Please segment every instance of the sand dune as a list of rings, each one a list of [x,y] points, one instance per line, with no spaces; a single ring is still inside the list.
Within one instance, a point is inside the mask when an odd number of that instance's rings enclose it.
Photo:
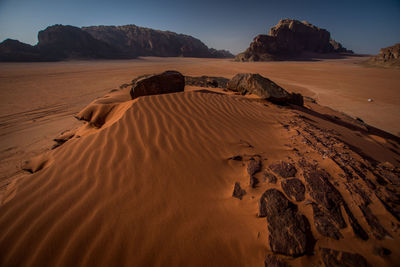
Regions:
[[[369,162],[358,155],[399,166],[398,137],[366,133],[362,125],[339,113],[307,102],[311,110],[284,108],[255,99],[201,90],[192,87],[181,93],[141,97],[130,101],[128,88],[111,93],[93,102],[78,115],[89,122],[76,131],[74,136],[59,147],[33,160],[27,166],[35,173],[9,185],[0,210],[0,264],[7,266],[263,266],[265,256],[271,252],[268,246],[268,232],[265,218],[258,218],[258,199],[267,188],[281,188],[279,179],[277,184],[268,183],[259,172],[257,176],[261,183],[255,188],[250,187],[246,164],[249,157],[260,156],[264,171],[271,164],[283,160],[293,162],[300,170],[299,163],[302,159],[316,162],[339,181],[343,172],[335,162],[321,154],[316,146],[305,143],[303,139],[311,128],[323,141],[329,134],[338,138],[338,148],[370,167]],[[341,231],[343,239],[335,240],[322,236],[311,223],[312,233],[317,240],[315,255],[297,258],[285,257],[293,266],[308,266],[319,263],[321,248],[332,248],[363,255],[371,265],[390,266],[398,262],[400,253],[396,218],[390,213],[362,180],[349,181],[338,189],[361,225],[370,234],[370,241],[366,242],[357,237],[349,225]],[[354,184],[372,199],[371,209],[391,237],[378,240],[373,237],[371,228],[357,207],[362,202],[354,190]],[[238,181],[247,192],[242,201],[232,197],[233,184]],[[392,255],[384,258],[372,253],[377,244],[392,250]],[[312,208],[306,201],[295,202],[312,223]],[[341,123],[335,123],[319,114],[334,114]],[[229,160],[236,155],[243,157],[242,161]],[[352,143],[358,149],[349,150],[346,145]],[[304,182],[303,173],[295,175]],[[373,178],[372,172],[366,175]]]

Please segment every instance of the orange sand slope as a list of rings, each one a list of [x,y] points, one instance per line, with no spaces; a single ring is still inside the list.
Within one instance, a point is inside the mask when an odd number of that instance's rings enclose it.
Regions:
[[[290,199],[307,218],[316,241],[314,254],[295,258],[278,256],[292,265],[321,265],[321,248],[330,248],[362,255],[372,266],[391,266],[400,261],[400,247],[396,205],[393,211],[383,206],[393,200],[385,188],[399,192],[396,179],[377,182],[377,173],[388,171],[376,162],[382,162],[392,170],[400,166],[399,139],[381,132],[371,133],[361,124],[331,110],[307,102],[309,109],[293,109],[239,96],[191,91],[197,88],[189,88],[188,92],[142,97],[130,101],[127,89],[117,91],[95,101],[79,114],[89,122],[77,130],[72,138],[59,147],[33,160],[25,167],[35,173],[10,184],[0,207],[0,266],[263,266],[266,254],[271,254],[266,218],[257,218],[259,197],[268,187],[281,190],[281,181],[286,180],[278,175],[278,183],[268,183],[263,172],[272,173],[268,166],[282,160],[293,163],[298,170],[296,175],[307,187],[305,200],[297,201]],[[362,240],[352,228],[354,220],[342,209],[347,226],[340,230],[342,238],[337,240],[321,235],[316,228],[310,203],[314,198],[305,180],[304,162],[317,165],[332,176],[332,182],[367,235],[369,240]],[[255,174],[260,182],[256,188],[250,188],[246,162],[252,157],[261,158],[263,171]],[[358,208],[364,204],[384,230],[371,224]],[[242,200],[232,197],[233,185],[238,181],[247,193]],[[373,251],[382,246],[393,252],[388,256],[381,256]],[[363,163],[360,175],[352,169],[352,176],[344,171],[351,164],[356,169]],[[242,157],[241,161],[228,159],[238,155]],[[324,147],[329,142],[331,149]],[[349,161],[343,165],[344,158]],[[331,114],[338,117],[322,115]]]

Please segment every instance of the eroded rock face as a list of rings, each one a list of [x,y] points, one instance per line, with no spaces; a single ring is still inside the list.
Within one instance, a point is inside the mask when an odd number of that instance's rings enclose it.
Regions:
[[[299,201],[303,201],[305,198],[305,187],[303,183],[298,179],[296,178],[292,178],[294,179],[287,179],[282,181],[281,184],[282,188],[286,194],[287,195],[292,198],[299,202]]]
[[[326,248],[321,248],[322,259],[326,267],[351,267],[355,266],[360,267],[366,267],[370,266],[366,260],[363,256],[357,253],[352,253],[340,251],[335,250]]]
[[[0,61],[16,61],[14,62],[23,61],[40,61],[41,59],[40,53],[37,47],[26,44],[18,41],[18,40],[7,39],[0,43]]]
[[[395,45],[381,49],[379,54],[377,56],[371,57],[371,58],[368,62],[368,64],[372,65],[383,66],[394,66],[399,67],[400,65],[400,43],[395,44]]]
[[[135,80],[130,92],[132,99],[134,99],[141,96],[152,95],[169,93],[180,92],[184,91],[185,82],[184,80],[184,76],[180,73],[176,71],[167,71],[160,74],[152,75],[148,76],[146,75],[139,79]]]
[[[281,19],[277,25],[271,28],[268,35],[260,35],[256,36],[248,49],[244,52],[236,56],[236,61],[269,61],[286,59],[301,56],[303,52],[320,53],[342,53],[340,52],[352,53],[352,51],[346,49],[339,43],[330,39],[330,34],[327,30],[319,28],[305,21],[301,22],[297,20],[287,19]]]
[[[284,178],[293,177],[296,175],[297,171],[297,170],[293,164],[287,162],[281,161],[281,162],[274,164],[270,165],[269,168],[275,173],[279,175]]]
[[[297,207],[284,196],[283,193],[276,189],[269,189],[260,197],[259,216],[261,217],[265,216],[267,218],[269,234],[269,241],[272,252],[296,257],[309,253],[313,250],[314,243],[314,239],[311,233],[309,223],[306,217],[298,212]]]
[[[233,56],[229,51],[210,49],[202,42],[200,40],[188,35],[173,33],[175,32],[157,30],[141,27],[134,25],[125,25],[123,26],[99,26],[83,27],[82,30],[88,33],[95,38],[111,45],[116,45],[119,50],[129,54],[132,53],[142,56],[151,56],[174,57],[178,56],[191,57],[203,57],[228,58]]]

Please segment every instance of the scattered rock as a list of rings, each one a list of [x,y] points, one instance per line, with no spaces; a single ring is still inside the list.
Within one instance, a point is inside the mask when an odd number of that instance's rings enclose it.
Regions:
[[[238,155],[234,156],[231,157],[227,159],[229,160],[240,161],[244,160],[243,159],[242,156]]]
[[[298,179],[296,178],[292,178],[294,179],[287,179],[282,181],[281,184],[283,190],[286,194],[288,196],[291,198],[293,198],[294,197],[296,201],[303,201],[305,198],[305,187],[303,183]]]
[[[184,76],[180,73],[176,71],[167,71],[160,74],[153,75],[144,77],[140,79],[136,80],[132,87],[130,92],[132,99],[142,96],[151,95],[171,93],[178,92],[183,92],[185,84],[184,80]]]
[[[391,236],[380,223],[378,219],[372,212],[367,205],[364,204],[359,206],[367,222],[371,229],[373,234],[378,240],[382,240],[383,239],[387,236],[391,237]]]
[[[280,259],[279,259],[274,255],[267,255],[264,262],[265,266],[266,267],[291,267],[286,262]]]
[[[297,206],[291,202],[277,189],[269,189],[260,197],[259,216],[267,218],[269,234],[269,241],[272,252],[295,257],[300,256],[312,252],[314,247],[315,241],[311,233],[310,227],[307,218],[298,212]]]
[[[236,182],[234,186],[234,190],[233,191],[232,196],[241,200],[242,198],[246,193],[246,191],[240,187],[240,183],[238,182]]]
[[[318,206],[316,203],[312,203],[313,213],[314,223],[317,230],[321,235],[332,238],[338,240],[343,237],[338,228],[335,226],[334,221],[330,218],[329,214],[325,214]]]
[[[250,178],[250,186],[253,188],[255,188],[259,182],[259,180],[253,175],[251,175]]]
[[[229,79],[222,77],[205,76],[197,77],[185,76],[185,84],[191,86],[205,87],[220,88],[226,88],[228,83]]]
[[[274,164],[270,165],[269,168],[275,173],[279,175],[284,178],[293,177],[296,175],[297,171],[297,170],[293,164],[287,162],[281,161],[281,162]]]
[[[249,160],[247,167],[247,171],[250,176],[252,176],[258,172],[261,171],[261,167],[262,167],[260,158],[258,157],[254,157]]]
[[[273,174],[267,171],[265,171],[264,174],[264,176],[267,182],[270,183],[276,184],[277,180],[276,176]]]
[[[370,266],[366,260],[363,256],[357,253],[352,253],[340,251],[335,250],[327,248],[321,248],[321,252],[323,263],[324,261],[325,266],[330,267],[355,267],[353,266],[362,267],[366,267]]]

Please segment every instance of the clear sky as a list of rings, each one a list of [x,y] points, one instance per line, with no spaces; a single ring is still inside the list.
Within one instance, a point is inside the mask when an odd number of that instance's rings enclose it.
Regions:
[[[227,49],[236,54],[246,49],[253,38],[258,34],[267,33],[270,27],[274,26],[281,18],[291,18],[301,20],[306,20],[315,25],[330,31],[332,38],[340,42],[346,47],[360,53],[377,54],[380,48],[392,45],[400,41],[400,0],[337,0],[333,1],[315,0],[294,1],[286,0],[219,0],[204,0],[200,1],[182,0],[91,0],[87,1],[81,0],[62,1],[58,0],[0,0],[0,41],[9,38],[32,44],[37,44],[37,32],[52,24],[61,24],[77,26],[106,25],[121,25],[130,24],[191,35],[203,41],[206,45],[219,49]]]

